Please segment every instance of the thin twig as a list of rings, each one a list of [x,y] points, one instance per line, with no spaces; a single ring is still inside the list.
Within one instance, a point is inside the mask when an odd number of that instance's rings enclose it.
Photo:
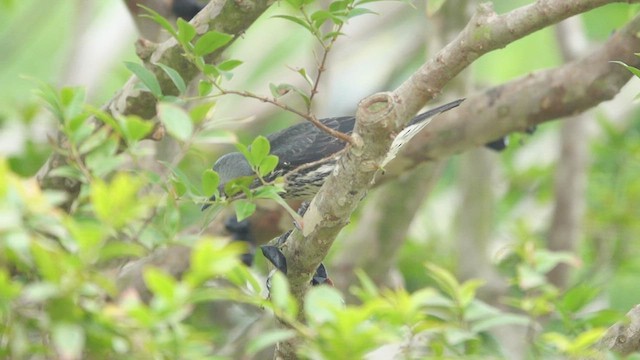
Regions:
[[[331,135],[349,144],[353,144],[353,138],[349,135],[335,130],[327,126],[321,122],[312,114],[306,114],[274,99],[262,96],[246,91],[229,90],[221,88],[219,85],[214,84],[223,95],[230,94],[258,100],[274,105],[286,111],[291,112],[305,119],[313,124],[313,125]]]

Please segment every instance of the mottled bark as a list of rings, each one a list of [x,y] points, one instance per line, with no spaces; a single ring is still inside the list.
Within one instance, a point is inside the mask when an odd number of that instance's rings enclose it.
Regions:
[[[395,265],[399,251],[404,243],[410,226],[416,212],[424,202],[424,198],[437,182],[443,166],[443,162],[432,162],[421,166],[413,171],[407,172],[394,181],[386,184],[373,193],[359,219],[357,228],[347,237],[343,246],[331,264],[332,278],[336,287],[347,293],[350,286],[355,283],[357,279],[354,270],[360,268],[377,284],[383,287],[397,287],[398,283],[391,277],[391,272]]]
[[[624,356],[640,351],[640,305],[635,305],[626,315],[626,319],[617,323],[609,328],[598,344],[598,347],[604,350],[612,351]]]

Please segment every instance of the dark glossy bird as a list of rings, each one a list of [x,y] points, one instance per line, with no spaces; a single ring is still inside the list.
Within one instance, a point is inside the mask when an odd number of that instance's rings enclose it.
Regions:
[[[171,9],[173,14],[177,17],[183,18],[183,19],[188,21],[192,19],[199,11],[203,9],[205,5],[202,4],[195,0],[174,0]]]
[[[345,148],[345,142],[321,130],[309,122],[303,122],[267,136],[271,146],[271,154],[278,156],[279,161],[274,171],[265,177],[265,181],[272,181],[279,177],[284,177],[284,188],[286,192],[281,196],[286,199],[311,199],[317,192],[334,168],[337,161]],[[240,177],[251,176],[255,174],[245,157],[240,152],[233,152],[220,157],[212,168],[219,174],[220,180],[219,193],[224,196],[224,187],[228,182]],[[406,128],[397,135],[391,147],[388,155],[381,165],[383,166],[396,155],[400,148],[425,126],[429,123],[429,119],[438,114],[458,106],[465,99],[459,99],[418,115],[410,122]],[[320,122],[337,131],[347,134],[351,134],[355,124],[355,117],[351,116],[321,119]],[[255,181],[251,187],[258,186],[261,182]]]

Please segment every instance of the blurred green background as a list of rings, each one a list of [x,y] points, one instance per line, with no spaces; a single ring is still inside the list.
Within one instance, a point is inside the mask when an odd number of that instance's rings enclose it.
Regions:
[[[133,23],[121,1],[71,0],[52,3],[33,0],[3,1],[0,10],[0,155],[8,156],[13,170],[25,177],[32,177],[51,152],[47,138],[56,132],[51,118],[39,110],[41,104],[34,92],[42,81],[56,86],[87,86],[90,102],[98,107],[106,103],[130,76],[122,62],[135,60],[134,43],[137,37]],[[637,260],[640,250],[640,122],[634,99],[640,88],[634,79],[614,100],[588,111],[584,118],[587,129],[588,162],[585,208],[574,265],[570,277],[570,284],[586,283],[598,289],[602,306],[625,312],[640,301],[640,265]],[[428,32],[424,27],[423,3],[412,7],[400,2],[374,4],[380,18],[369,15],[352,20],[331,54],[314,109],[320,117],[352,114],[359,100],[376,91],[389,89],[401,82],[438,48],[422,51]],[[554,199],[553,182],[560,146],[559,134],[562,123],[558,121],[542,125],[531,135],[513,135],[508,149],[501,153],[490,152],[487,156],[492,171],[471,176],[488,177],[495,203],[489,220],[490,237],[482,246],[493,272],[508,271],[495,266],[504,260],[503,255],[528,242],[545,247]],[[456,273],[462,263],[477,254],[455,244],[464,208],[461,179],[469,162],[462,154],[448,161],[442,177],[412,224],[409,240],[403,248],[398,264],[408,288],[417,289],[430,284],[420,264],[428,260],[444,266]],[[228,56],[244,61],[228,87],[268,94],[269,83],[300,83],[292,68],[314,69],[316,48],[311,37],[290,23],[266,15],[231,47]],[[465,74],[471,79],[465,88],[472,92],[563,63],[553,28],[547,28],[479,59]],[[268,133],[298,121],[294,116],[253,100],[229,97],[220,100],[216,106],[216,121],[220,122],[219,128],[236,132],[241,142],[248,143],[255,135]],[[635,14],[635,9],[625,4],[613,4],[580,16],[591,50],[595,48]],[[179,166],[194,180],[232,145],[222,143],[194,146]],[[493,5],[499,13],[509,11],[529,1],[497,0]],[[333,251],[337,253],[350,234],[347,228]],[[195,222],[200,213],[194,207],[187,222]],[[281,11],[276,4],[272,12]]]

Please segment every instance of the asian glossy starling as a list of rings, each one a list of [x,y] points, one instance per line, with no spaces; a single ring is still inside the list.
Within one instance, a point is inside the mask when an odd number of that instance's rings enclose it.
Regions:
[[[265,181],[271,181],[283,176],[285,193],[281,196],[286,199],[311,199],[317,193],[327,177],[333,170],[337,161],[345,148],[345,142],[319,129],[309,122],[303,122],[267,136],[271,146],[271,154],[278,156],[279,162],[274,171],[265,177]],[[388,155],[381,165],[383,166],[396,155],[400,148],[425,126],[429,123],[430,118],[440,113],[456,107],[465,99],[459,99],[418,115],[397,135],[392,144]],[[219,192],[224,196],[224,187],[229,181],[246,176],[251,176],[255,174],[242,154],[238,152],[233,152],[220,157],[213,166],[213,170],[219,174],[220,180]],[[324,124],[333,129],[351,135],[355,124],[355,116],[342,117],[330,118],[319,120]],[[256,181],[251,186],[258,186],[260,182]],[[203,209],[209,206],[205,205]]]
[[[177,17],[183,18],[188,21],[192,19],[198,12],[203,9],[205,5],[201,4],[196,0],[174,0],[171,7],[172,13]]]

